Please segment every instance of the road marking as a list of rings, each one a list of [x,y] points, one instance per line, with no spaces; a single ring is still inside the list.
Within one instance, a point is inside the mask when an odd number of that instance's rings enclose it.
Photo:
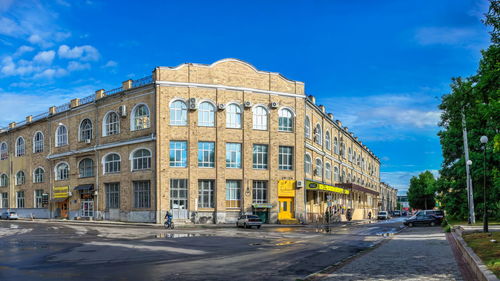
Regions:
[[[143,250],[158,251],[173,252],[191,255],[200,255],[207,254],[205,251],[189,249],[182,248],[178,248],[166,246],[155,246],[139,245],[127,244],[123,243],[101,242],[91,242],[85,244],[87,245],[104,246],[121,247],[128,248],[136,250],[138,249]]]

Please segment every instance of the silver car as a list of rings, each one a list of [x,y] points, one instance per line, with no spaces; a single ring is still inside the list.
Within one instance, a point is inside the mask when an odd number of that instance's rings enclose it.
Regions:
[[[18,216],[16,212],[12,211],[8,212],[3,212],[1,215],[1,219],[12,220],[17,220],[18,218]]]
[[[382,220],[382,219],[385,220],[390,219],[390,217],[387,211],[379,211],[377,217],[377,219]]]
[[[258,228],[260,228],[262,224],[262,221],[258,216],[254,215],[243,215],[239,217],[236,223],[236,226],[239,227],[250,228],[254,226],[255,226]]]

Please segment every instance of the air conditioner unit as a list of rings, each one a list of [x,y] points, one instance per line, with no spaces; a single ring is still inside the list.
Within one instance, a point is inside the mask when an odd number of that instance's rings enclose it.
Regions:
[[[271,102],[270,107],[273,109],[277,109],[279,107],[279,103],[275,102]]]
[[[85,139],[85,142],[86,144],[90,144],[91,143],[91,139]]]
[[[296,181],[296,188],[299,189],[304,187],[304,181],[298,180],[300,181]]]
[[[244,103],[244,107],[247,108],[251,108],[252,107],[252,103],[249,101],[245,101]]]
[[[218,109],[220,110],[224,110],[226,106],[225,104],[218,104]]]
[[[121,105],[119,108],[118,112],[121,117],[126,117],[127,115],[127,110],[126,105]]]
[[[196,110],[197,108],[197,102],[196,98],[190,98],[189,101],[189,109],[192,110]]]

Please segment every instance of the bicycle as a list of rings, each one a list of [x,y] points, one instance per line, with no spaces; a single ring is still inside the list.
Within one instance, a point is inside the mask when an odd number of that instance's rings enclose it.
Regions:
[[[173,221],[170,222],[170,223],[167,221],[165,221],[164,226],[166,229],[174,229],[175,226]]]

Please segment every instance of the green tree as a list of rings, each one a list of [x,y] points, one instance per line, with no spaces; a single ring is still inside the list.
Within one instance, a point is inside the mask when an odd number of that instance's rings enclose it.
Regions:
[[[408,200],[411,207],[415,209],[432,209],[435,205],[435,197],[434,199],[436,181],[433,175],[430,171],[426,171],[415,177],[410,178],[410,184],[408,192]]]

